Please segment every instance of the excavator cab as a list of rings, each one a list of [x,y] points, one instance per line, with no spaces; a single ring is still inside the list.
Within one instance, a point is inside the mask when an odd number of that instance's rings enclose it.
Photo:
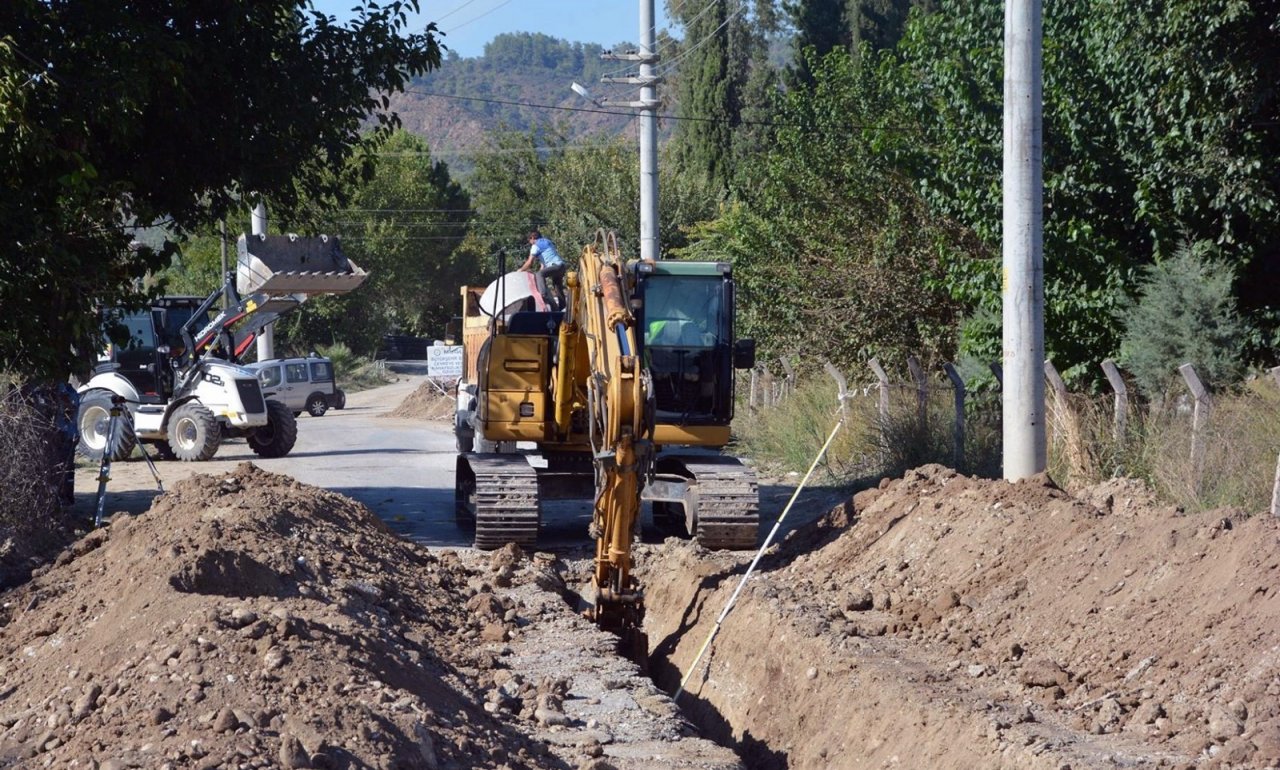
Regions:
[[[652,377],[657,422],[656,443],[713,446],[726,445],[734,408],[734,368],[749,368],[754,362],[754,341],[748,340],[734,341],[734,287],[729,263],[663,261],[636,263],[637,285],[637,316],[642,335],[643,358]]]

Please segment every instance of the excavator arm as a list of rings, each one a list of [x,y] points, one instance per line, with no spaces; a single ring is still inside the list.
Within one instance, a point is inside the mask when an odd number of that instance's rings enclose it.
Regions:
[[[584,249],[577,273],[568,275],[570,304],[560,332],[560,352],[556,372],[555,414],[558,428],[567,431],[573,406],[580,405],[583,392],[596,484],[591,532],[597,543],[593,577],[596,599],[592,615],[599,624],[630,640],[639,640],[644,600],[632,572],[632,546],[641,512],[641,490],[652,469],[654,412],[652,407],[650,377],[638,352],[636,323],[630,308],[630,277],[613,233],[599,232],[595,242]],[[586,356],[587,381],[579,383],[573,374],[583,371],[577,357]]]

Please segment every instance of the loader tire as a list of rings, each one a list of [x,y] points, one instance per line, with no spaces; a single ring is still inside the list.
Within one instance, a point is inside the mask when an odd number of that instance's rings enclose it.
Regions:
[[[281,402],[269,400],[266,402],[268,414],[268,423],[254,431],[247,439],[249,445],[256,454],[265,458],[285,457],[295,445],[297,436],[297,423],[294,414]]]
[[[96,461],[102,458],[107,441],[107,433],[109,425],[112,393],[106,389],[96,388],[88,391],[81,396],[77,419],[77,425],[80,437],[77,446],[78,453],[85,457]],[[136,440],[131,420],[125,414],[117,421],[112,443],[111,460],[116,461],[125,459],[132,453]]]
[[[185,462],[196,462],[209,460],[216,454],[221,440],[221,428],[216,418],[210,410],[197,401],[188,401],[175,409],[168,422],[168,444],[176,459]]]

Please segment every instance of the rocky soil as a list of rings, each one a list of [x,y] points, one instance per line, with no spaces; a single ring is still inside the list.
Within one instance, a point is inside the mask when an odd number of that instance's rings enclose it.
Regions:
[[[228,474],[193,476],[174,485],[145,515],[125,516],[77,541],[27,583],[0,596],[0,767],[157,768],[625,768],[689,766],[729,770],[740,767],[734,754],[704,741],[633,665],[612,655],[607,638],[576,615],[560,594],[562,565],[552,555],[530,560],[513,548],[493,556],[429,551],[396,538],[368,509],[348,499],[245,464]],[[655,765],[648,759],[665,753],[673,761]]]
[[[1264,768],[1280,766],[1280,521],[1234,509],[1190,515],[1158,503],[1135,481],[1115,480],[1072,497],[1044,478],[1019,484],[971,479],[939,466],[928,466],[864,492],[771,549],[679,701],[710,734],[736,747],[749,767],[1049,768],[1142,767]],[[666,690],[674,691],[746,568],[743,555],[706,554],[692,544],[669,541],[643,557],[655,671]]]
[[[247,464],[178,481],[141,516],[117,514],[110,525],[76,540],[27,582],[0,595],[0,767],[134,768],[553,768],[573,770],[792,768],[1280,768],[1280,521],[1237,509],[1190,515],[1156,502],[1140,484],[1119,479],[1072,496],[1044,478],[1017,484],[968,478],[931,465],[856,495],[770,548],[675,706],[671,698],[745,570],[750,553],[710,553],[678,539],[637,548],[647,599],[651,681],[571,605],[591,561],[566,554],[429,550],[399,538],[360,503]]]

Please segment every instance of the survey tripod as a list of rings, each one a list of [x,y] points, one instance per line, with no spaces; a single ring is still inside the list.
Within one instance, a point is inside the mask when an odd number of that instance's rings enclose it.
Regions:
[[[110,470],[112,459],[114,440],[122,422],[132,422],[131,412],[124,406],[128,400],[122,396],[114,395],[110,398],[112,405],[110,410],[105,442],[99,470],[94,528],[102,527],[105,500],[106,486],[110,478]],[[157,483],[157,488],[160,493],[164,492],[162,480],[152,459],[140,441],[137,445]]]

